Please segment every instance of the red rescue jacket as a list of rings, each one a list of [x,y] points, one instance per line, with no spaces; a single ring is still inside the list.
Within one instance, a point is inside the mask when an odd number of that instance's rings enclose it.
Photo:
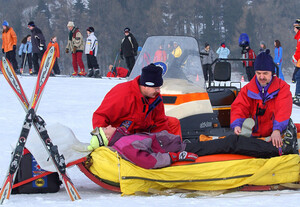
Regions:
[[[139,88],[139,84],[140,75],[134,79],[134,80],[119,84],[114,87],[107,93],[98,109],[94,112],[92,121],[93,125],[93,128],[98,127],[104,127],[110,125],[114,127],[118,127],[122,126],[126,128],[130,133],[147,132],[159,132],[163,130],[170,132],[168,124],[168,120],[165,114],[162,98],[160,94],[153,98],[146,99],[141,93]]]
[[[231,107],[231,128],[238,126],[242,127],[243,121],[247,118],[253,118],[255,121],[255,127],[254,125],[252,136],[259,137],[265,137],[270,136],[273,130],[280,130],[281,134],[286,128],[292,111],[292,95],[290,91],[290,86],[284,81],[274,76],[273,77],[271,83],[263,89],[257,85],[257,80],[256,75],[247,85],[242,88],[239,94],[236,99],[233,103]],[[261,94],[264,89],[264,95]]]
[[[294,57],[297,62],[300,58],[300,31],[298,31],[294,38],[295,39],[297,40],[297,44],[295,54],[294,52]]]

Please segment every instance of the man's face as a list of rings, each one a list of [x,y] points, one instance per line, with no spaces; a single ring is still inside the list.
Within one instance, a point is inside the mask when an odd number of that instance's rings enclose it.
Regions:
[[[255,73],[257,77],[257,79],[260,84],[260,85],[264,87],[265,86],[271,81],[272,77],[272,72],[270,71],[256,71]]]
[[[130,34],[128,33],[130,32],[126,31],[123,33],[127,36]]]
[[[295,26],[294,28],[294,32],[297,33],[298,33],[299,29],[298,30]]]
[[[71,31],[72,31],[73,27],[69,26],[68,25],[68,30]]]
[[[160,92],[161,87],[154,87],[140,86],[141,92],[144,97],[149,98],[155,98]]]

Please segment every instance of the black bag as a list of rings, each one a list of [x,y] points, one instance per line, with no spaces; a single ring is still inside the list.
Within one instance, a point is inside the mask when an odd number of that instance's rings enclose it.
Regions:
[[[15,188],[13,188],[12,193],[15,194],[21,194],[26,193],[24,194],[37,193],[54,193],[59,191],[61,183],[62,183],[60,180],[57,172],[55,172],[22,185]],[[42,173],[46,172],[46,171],[40,168],[40,167],[31,153],[26,149],[25,148],[24,152],[16,177],[14,185],[20,182],[21,182],[41,174]]]

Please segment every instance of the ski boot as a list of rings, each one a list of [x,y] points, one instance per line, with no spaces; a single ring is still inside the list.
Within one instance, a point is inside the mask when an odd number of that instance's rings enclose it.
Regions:
[[[292,119],[289,119],[289,122],[287,127],[284,133],[284,137],[282,141],[283,141],[282,152],[284,154],[299,154],[298,148],[297,131],[297,130],[294,124],[293,123]]]
[[[249,118],[245,119],[242,125],[242,127],[240,135],[247,137],[251,137],[252,133],[252,130],[255,124],[255,122],[252,118]]]
[[[293,104],[298,105],[296,106],[300,106],[300,94],[296,94],[293,98]]]
[[[97,78],[102,78],[100,74],[100,69],[95,69],[94,77]]]
[[[22,76],[23,72],[23,68],[20,68],[20,73]]]
[[[15,72],[16,74],[20,75],[21,73],[19,69],[16,69]]]
[[[80,76],[86,76],[87,73],[86,73],[84,69],[80,69],[82,70],[77,74]]]
[[[73,72],[72,75],[74,77],[78,75],[78,73],[77,72]]]
[[[29,69],[29,73],[30,75],[34,72],[33,71],[32,69]]]
[[[93,68],[89,68],[91,69],[88,69],[88,75],[86,76],[91,77],[94,75],[94,71]]]

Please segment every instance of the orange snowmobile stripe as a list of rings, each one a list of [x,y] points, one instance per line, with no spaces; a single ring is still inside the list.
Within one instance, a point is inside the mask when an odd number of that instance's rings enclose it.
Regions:
[[[189,102],[193,101],[204,100],[209,100],[209,97],[207,93],[205,92],[201,93],[197,93],[181,94],[164,94],[162,95],[164,102],[164,104],[169,105],[178,105]],[[175,100],[171,102],[169,102],[164,100],[164,99],[172,98]]]

